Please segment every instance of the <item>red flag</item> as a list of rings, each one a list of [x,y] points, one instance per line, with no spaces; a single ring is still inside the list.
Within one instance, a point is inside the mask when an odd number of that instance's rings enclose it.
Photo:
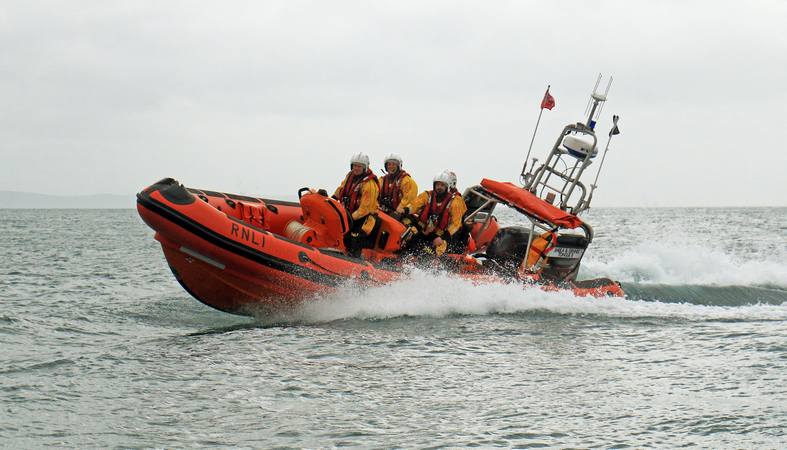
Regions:
[[[553,97],[549,92],[549,87],[545,93],[545,94],[541,104],[541,108],[551,110],[555,105],[555,101]]]

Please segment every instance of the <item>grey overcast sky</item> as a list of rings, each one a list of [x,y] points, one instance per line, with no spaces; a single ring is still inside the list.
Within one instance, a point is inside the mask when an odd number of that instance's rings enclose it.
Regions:
[[[398,152],[422,188],[444,167],[456,170],[461,189],[485,177],[516,181],[533,130],[544,90],[549,83],[558,106],[544,113],[534,152],[541,158],[565,123],[580,121],[598,72],[615,77],[598,129],[605,135],[613,114],[620,114],[622,134],[613,140],[594,206],[754,206],[787,205],[787,149],[784,144],[787,109],[787,1],[404,1],[63,1],[2,1],[0,8],[0,189],[54,194],[133,193],[165,176],[175,177],[188,186],[263,196],[293,194],[302,186],[334,188],[346,172],[351,153],[367,152],[378,169],[386,152]]]

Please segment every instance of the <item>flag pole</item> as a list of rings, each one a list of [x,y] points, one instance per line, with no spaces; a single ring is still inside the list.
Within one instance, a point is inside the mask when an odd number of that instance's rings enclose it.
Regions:
[[[542,99],[540,110],[535,128],[523,166],[520,176],[520,182],[525,178],[525,174],[527,170],[527,165],[534,141],[540,122],[543,112],[544,106],[544,102]],[[545,100],[549,94],[549,92],[551,85],[548,85],[544,98]]]
[[[595,190],[600,173],[604,163],[605,159],[612,137],[620,133],[617,124],[620,117],[616,115],[613,115],[613,128],[610,130],[607,144],[603,153],[601,161],[595,178],[593,184],[591,184],[591,189]]]

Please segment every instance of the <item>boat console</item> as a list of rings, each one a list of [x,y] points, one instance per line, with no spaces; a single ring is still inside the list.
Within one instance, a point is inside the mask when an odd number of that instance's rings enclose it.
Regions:
[[[603,93],[598,90],[602,78],[599,74],[588,104],[586,121],[565,125],[541,165],[535,157],[529,162],[530,149],[520,175],[521,187],[487,180],[466,190],[464,196],[468,209],[464,223],[473,230],[472,234],[477,243],[475,257],[493,272],[521,277],[536,275],[541,279],[560,283],[575,282],[582,258],[593,239],[593,228],[577,216],[589,209],[611,138],[619,132],[617,126],[618,116],[613,117],[614,127],[611,131],[593,182],[585,182],[587,171],[599,154],[599,140],[595,130],[612,83],[611,76]],[[481,240],[479,231],[486,229],[495,218],[492,214],[499,202],[521,213],[530,225],[505,227]]]

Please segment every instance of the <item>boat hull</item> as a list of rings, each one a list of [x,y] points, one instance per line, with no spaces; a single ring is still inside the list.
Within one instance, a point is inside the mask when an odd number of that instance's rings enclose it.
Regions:
[[[264,202],[260,199],[216,193],[209,199],[201,190],[197,196],[172,179],[165,179],[140,192],[137,197],[137,210],[144,222],[154,230],[173,275],[188,293],[206,305],[233,314],[254,315],[291,306],[307,299],[321,297],[347,282],[374,285],[390,283],[401,276],[401,265],[373,263],[363,259],[350,257],[334,249],[317,248],[272,232],[260,227],[284,228],[286,222],[304,220],[296,204],[284,202],[278,205],[273,201]],[[594,280],[590,282],[558,285],[538,283],[545,290],[570,290],[579,295],[590,295],[598,297],[624,295],[619,283],[609,280]],[[473,264],[474,258],[455,255],[458,263],[453,265],[461,276],[483,282],[504,279],[484,271]],[[245,221],[239,218],[248,206],[254,206],[258,212]],[[222,202],[215,202],[221,196]]]

